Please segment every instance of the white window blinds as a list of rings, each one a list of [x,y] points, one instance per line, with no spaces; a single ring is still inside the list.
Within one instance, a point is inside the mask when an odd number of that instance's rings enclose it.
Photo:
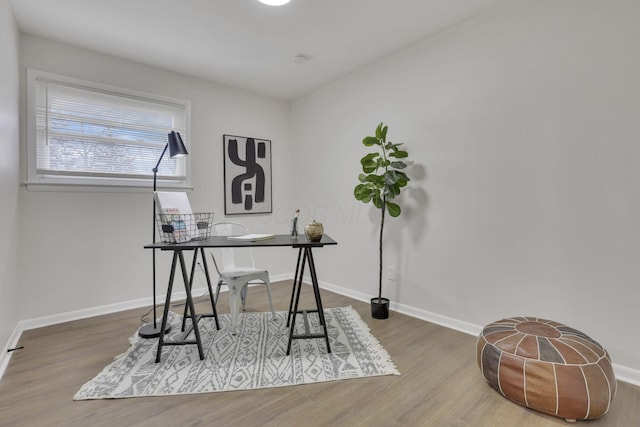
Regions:
[[[176,100],[78,81],[46,73],[31,71],[30,76],[30,99],[33,98],[33,131],[35,135],[32,153],[34,160],[29,162],[30,181],[71,184],[76,183],[95,185],[149,185],[149,180],[153,175],[152,169],[160,157],[167,142],[167,135],[173,130],[178,131],[186,142],[188,138],[187,126],[189,109],[186,101]],[[184,158],[171,159],[166,154],[158,168],[158,181],[176,185],[184,184],[187,180],[187,164]]]

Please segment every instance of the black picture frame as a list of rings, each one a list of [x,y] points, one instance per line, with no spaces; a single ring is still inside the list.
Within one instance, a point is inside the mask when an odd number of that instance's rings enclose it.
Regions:
[[[223,138],[224,164],[224,185],[225,215],[256,214],[272,213],[272,176],[271,141],[264,139],[224,134]]]

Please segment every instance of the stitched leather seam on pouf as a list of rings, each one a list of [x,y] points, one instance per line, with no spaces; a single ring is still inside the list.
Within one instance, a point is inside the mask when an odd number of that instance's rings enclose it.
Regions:
[[[557,322],[533,317],[514,317],[494,322],[484,327],[477,341],[477,362],[485,378],[492,387],[506,397],[523,406],[571,421],[578,419],[597,419],[607,413],[616,391],[616,382],[609,354],[600,344],[582,332]]]

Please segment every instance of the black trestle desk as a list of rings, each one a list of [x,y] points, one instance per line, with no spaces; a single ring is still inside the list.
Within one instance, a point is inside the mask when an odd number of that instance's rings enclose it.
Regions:
[[[318,281],[312,249],[337,244],[331,237],[324,235],[319,242],[311,242],[303,234],[294,239],[290,235],[281,234],[265,240],[247,241],[229,239],[224,236],[213,236],[204,240],[196,240],[180,243],[154,243],[143,246],[147,249],[158,249],[164,251],[173,251],[173,257],[162,320],[161,331],[165,331],[171,297],[176,271],[179,265],[185,286],[186,296],[186,301],[182,325],[181,339],[165,340],[164,333],[160,333],[156,358],[156,364],[161,358],[162,347],[166,345],[183,345],[196,344],[201,360],[205,358],[199,331],[198,322],[201,317],[215,317],[216,329],[220,329],[205,252],[205,248],[220,248],[243,247],[259,248],[264,247],[289,247],[298,249],[298,253],[294,279],[287,319],[287,327],[289,327],[289,336],[286,355],[290,355],[292,340],[297,339],[304,339],[325,338],[327,352],[331,352]],[[207,282],[212,310],[210,314],[196,314],[191,291],[198,257],[200,256]],[[299,310],[299,302],[305,268],[308,264],[316,306],[313,310]],[[311,333],[307,318],[307,313],[318,313],[319,321],[323,328],[323,333]],[[297,314],[302,314],[304,323],[304,334],[294,334]],[[184,256],[184,251],[193,251],[193,255],[190,274],[188,274]],[[240,289],[229,289],[230,297],[239,298]],[[186,322],[187,317],[191,319],[191,326],[187,329]],[[187,340],[192,331],[195,339]],[[237,317],[231,320],[235,328]]]

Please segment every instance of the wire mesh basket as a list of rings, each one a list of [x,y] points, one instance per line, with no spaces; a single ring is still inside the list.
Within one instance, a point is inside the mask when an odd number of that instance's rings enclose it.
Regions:
[[[203,240],[210,237],[214,213],[196,213],[190,214],[168,213],[156,214],[156,222],[159,232],[161,241],[165,243],[180,243],[195,240]]]

